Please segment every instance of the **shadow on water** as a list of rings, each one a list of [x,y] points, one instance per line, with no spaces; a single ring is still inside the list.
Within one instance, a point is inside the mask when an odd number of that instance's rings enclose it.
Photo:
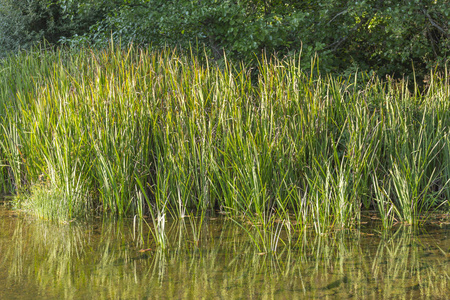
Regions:
[[[29,298],[66,299],[96,298],[101,299],[192,298],[199,299],[285,299],[304,298],[407,299],[446,298],[449,292],[450,280],[450,228],[430,227],[422,231],[417,231],[412,227],[400,227],[388,232],[378,232],[374,227],[337,231],[327,235],[318,235],[307,232],[298,237],[299,243],[291,247],[280,244],[278,251],[268,254],[258,253],[245,232],[232,221],[225,219],[205,219],[202,227],[193,235],[193,221],[167,222],[168,247],[163,251],[154,244],[148,228],[130,220],[112,222],[108,220],[59,224],[37,220],[0,208],[0,299],[25,299]]]

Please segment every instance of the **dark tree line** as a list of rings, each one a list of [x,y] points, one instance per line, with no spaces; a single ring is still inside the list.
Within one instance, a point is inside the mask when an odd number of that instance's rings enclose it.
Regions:
[[[204,46],[209,55],[220,61],[224,52],[229,58],[251,63],[263,52],[274,53],[281,57],[298,53],[301,48],[304,58],[318,53],[323,71],[345,74],[357,70],[374,71],[383,76],[387,74],[398,76],[412,74],[413,64],[417,75],[425,75],[429,68],[444,66],[450,50],[449,42],[450,32],[450,1],[426,0],[417,1],[397,0],[370,0],[352,1],[342,0],[304,1],[282,0],[137,0],[34,0],[0,0],[0,55],[27,48],[44,39],[55,45],[64,44],[74,47],[86,45],[101,47],[108,44],[111,38],[124,43],[132,42],[136,44],[160,47],[168,45],[184,49]],[[303,60],[307,66],[309,59]]]

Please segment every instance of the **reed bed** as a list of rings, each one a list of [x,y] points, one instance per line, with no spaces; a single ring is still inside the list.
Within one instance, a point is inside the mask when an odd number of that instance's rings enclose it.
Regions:
[[[153,51],[132,46],[125,49],[111,44],[107,50],[82,49],[76,52],[64,49],[23,52],[2,61],[0,77],[1,169],[0,184],[3,191],[17,194],[17,205],[44,218],[68,220],[97,211],[122,216],[151,215],[155,226],[161,233],[158,239],[164,241],[164,223],[167,215],[178,218],[213,210],[239,217],[243,216],[260,230],[253,239],[263,252],[276,248],[281,227],[289,231],[310,228],[320,234],[335,228],[357,226],[362,211],[376,209],[386,228],[398,223],[420,224],[424,213],[444,207],[450,194],[448,183],[450,179],[450,97],[449,74],[431,74],[430,87],[420,92],[406,81],[381,80],[361,74],[346,78],[319,75],[313,70],[302,70],[300,57],[281,60],[266,58],[260,62],[256,77],[254,70],[227,62],[220,68],[204,57],[200,59],[169,49]]]

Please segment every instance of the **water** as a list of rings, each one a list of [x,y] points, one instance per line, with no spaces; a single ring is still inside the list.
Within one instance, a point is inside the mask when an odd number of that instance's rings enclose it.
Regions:
[[[94,219],[88,222],[73,221],[67,224],[57,224],[40,220],[0,207],[0,299],[312,299],[447,299],[450,291],[450,227],[442,223],[416,232],[412,227],[398,227],[389,232],[378,231],[377,226],[372,224],[357,230],[344,230],[321,236],[306,233],[294,236],[299,242],[289,247],[280,241],[275,254],[261,254],[245,231],[233,222],[222,219],[206,220],[200,229],[198,225],[192,226],[190,221],[166,223],[168,248],[163,252],[152,243],[152,237],[146,226],[141,226],[132,220],[117,221]],[[286,236],[281,236],[284,241],[288,240]]]

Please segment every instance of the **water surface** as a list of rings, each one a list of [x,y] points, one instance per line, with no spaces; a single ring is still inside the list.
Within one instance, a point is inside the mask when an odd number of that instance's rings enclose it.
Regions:
[[[228,299],[351,299],[447,299],[450,291],[450,245],[448,225],[432,226],[418,230],[400,225],[390,232],[383,232],[374,224],[355,230],[343,230],[320,236],[310,233],[304,233],[293,238],[297,241],[289,246],[287,237],[283,235],[274,254],[261,253],[244,230],[233,222],[225,219],[206,220],[201,228],[187,219],[183,222],[170,222],[166,224],[168,247],[163,251],[154,244],[148,226],[141,226],[132,219],[120,221],[94,219],[90,221],[77,221],[61,224],[40,220],[0,207],[0,299]]]

